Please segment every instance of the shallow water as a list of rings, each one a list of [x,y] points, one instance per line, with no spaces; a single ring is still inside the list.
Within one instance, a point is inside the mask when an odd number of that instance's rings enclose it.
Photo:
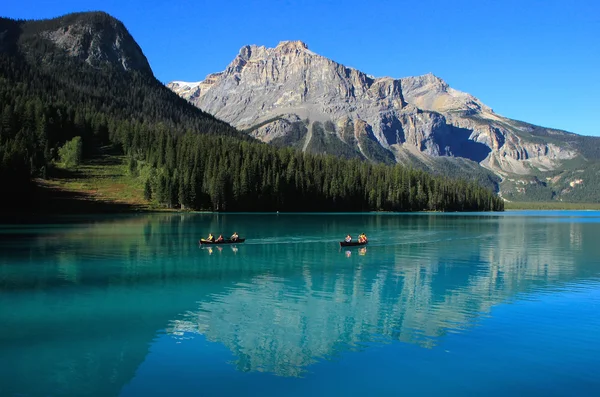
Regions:
[[[600,395],[600,211],[534,211],[496,214],[209,214],[64,217],[21,226],[0,225],[0,395],[62,396],[331,395]],[[196,241],[210,232],[227,236],[235,231],[248,239],[242,245],[200,248]],[[340,249],[338,242],[348,233],[355,237],[363,231],[371,239],[367,248]]]

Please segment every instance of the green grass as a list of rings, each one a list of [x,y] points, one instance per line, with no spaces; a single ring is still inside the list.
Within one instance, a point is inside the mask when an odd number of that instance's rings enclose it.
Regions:
[[[90,160],[73,170],[67,170],[63,168],[58,168],[56,176],[48,181],[49,184],[63,189],[84,193],[95,199],[141,205],[148,204],[143,198],[143,186],[138,179],[128,175],[127,170],[126,161],[125,156],[105,155],[98,158]]]
[[[561,202],[555,201],[557,202],[505,202],[505,210],[526,210],[524,209],[533,210],[600,210],[600,203],[579,203]]]
[[[148,211],[161,210],[157,206],[143,198],[144,187],[141,178],[136,178],[128,174],[127,160],[125,156],[106,153],[86,161],[75,169],[65,169],[61,164],[57,164],[47,180],[36,180],[42,199],[48,202],[44,205],[49,212],[109,212]]]

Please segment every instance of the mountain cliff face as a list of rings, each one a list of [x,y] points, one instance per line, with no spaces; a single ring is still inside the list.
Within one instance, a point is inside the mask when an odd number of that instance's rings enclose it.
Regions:
[[[322,152],[377,161],[416,164],[435,172],[443,172],[444,165],[451,161],[459,171],[466,169],[464,159],[480,164],[477,172],[485,174],[497,184],[503,179],[529,180],[544,173],[556,174],[564,171],[566,163],[594,160],[582,155],[580,136],[562,131],[543,128],[503,117],[471,95],[454,89],[433,74],[396,79],[388,77],[375,78],[355,69],[344,66],[311,51],[301,41],[284,41],[274,48],[253,45],[244,47],[224,71],[208,75],[203,81],[194,83],[175,81],[168,84],[169,88],[198,107],[266,142],[297,147],[305,151]]]
[[[112,67],[117,66],[126,71],[135,70],[151,75],[152,71],[148,62],[140,47],[129,33],[123,23],[103,12],[71,13],[62,17],[51,19],[25,22],[6,19],[0,20],[1,41],[7,48],[12,41],[22,50],[26,48],[26,56],[41,65],[55,63],[57,58],[70,57],[79,59],[97,68],[108,66]],[[42,41],[48,44],[41,46]]]
[[[51,40],[59,47],[67,51],[70,55],[81,59],[92,65],[97,65],[104,62],[120,64],[124,70],[151,70],[148,62],[141,49],[121,22],[103,13],[89,15],[87,19],[73,17],[73,24],[68,24],[66,28],[60,27],[46,31],[44,35]]]

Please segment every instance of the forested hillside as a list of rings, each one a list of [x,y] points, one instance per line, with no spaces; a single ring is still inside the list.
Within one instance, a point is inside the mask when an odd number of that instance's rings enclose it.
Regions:
[[[45,178],[52,173],[53,164],[59,160],[60,148],[73,138],[80,137],[82,158],[91,157],[100,145],[114,145],[130,157],[130,172],[144,180],[146,198],[166,206],[223,211],[260,210],[301,211],[428,210],[501,210],[504,203],[490,191],[475,184],[430,175],[399,166],[390,167],[357,160],[340,160],[329,156],[307,155],[288,149],[280,149],[260,143],[189,104],[166,88],[154,78],[140,49],[121,23],[104,13],[81,13],[45,21],[17,21],[0,18],[0,182],[3,187],[3,201],[12,206],[27,206],[33,178]]]

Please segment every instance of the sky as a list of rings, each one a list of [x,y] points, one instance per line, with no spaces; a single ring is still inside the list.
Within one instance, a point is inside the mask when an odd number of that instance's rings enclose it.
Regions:
[[[164,83],[174,80],[201,81],[210,73],[221,71],[234,59],[243,45],[253,44],[274,47],[282,40],[302,40],[314,52],[374,76],[404,77],[432,73],[446,81],[451,87],[474,95],[501,115],[539,125],[600,137],[600,0],[460,0],[366,1],[290,0],[274,1],[234,0],[225,1],[87,0],[17,0],[2,2],[0,16],[21,19],[52,18],[72,12],[99,10],[107,12],[123,22],[143,50],[157,78]]]

